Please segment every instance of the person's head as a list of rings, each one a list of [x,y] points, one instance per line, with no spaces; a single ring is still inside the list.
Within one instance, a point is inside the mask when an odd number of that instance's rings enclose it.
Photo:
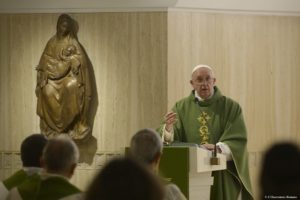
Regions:
[[[41,167],[40,162],[40,158],[41,160],[43,150],[47,142],[47,140],[45,136],[41,134],[32,134],[24,139],[21,145],[21,150],[20,148],[21,153],[21,157],[22,163],[24,167]]]
[[[122,199],[127,200],[162,200],[164,196],[164,192],[163,187],[157,177],[152,174],[149,170],[139,163],[129,158],[118,158],[113,160],[106,164],[95,178],[89,187],[86,196],[86,200],[92,200],[96,199],[107,200],[118,200]]]
[[[261,170],[260,181],[260,185],[262,189],[262,195],[300,195],[300,189],[299,191],[300,181],[300,152],[299,147],[292,143],[288,142],[280,142],[282,143],[277,143],[270,147],[266,152],[264,156]]]
[[[151,129],[143,129],[139,131],[132,137],[130,145],[130,155],[135,159],[141,162],[153,167],[154,170],[158,167],[161,155],[162,155],[162,151],[163,145],[161,138],[156,131],[155,131]]]
[[[74,37],[76,35],[74,21],[70,16],[66,14],[63,14],[59,16],[57,23],[57,36],[60,37],[64,37],[68,35],[70,35]]]
[[[192,73],[190,83],[194,89],[202,99],[206,99],[213,95],[216,79],[213,72],[212,68],[206,65],[197,65],[192,71]]]
[[[47,144],[45,148],[44,149],[42,159],[43,168],[45,168],[46,172],[55,174],[59,174],[64,176],[68,178],[71,178],[73,174],[79,159],[79,151],[77,145],[71,140],[69,136],[65,135],[59,135],[59,136],[49,139]]]

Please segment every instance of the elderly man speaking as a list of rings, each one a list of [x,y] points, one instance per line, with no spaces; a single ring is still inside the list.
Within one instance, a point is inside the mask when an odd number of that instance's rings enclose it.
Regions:
[[[197,65],[192,71],[190,83],[193,89],[190,95],[182,99],[176,103],[171,112],[167,113],[164,120],[160,126],[159,131],[164,141],[169,143],[175,141],[182,142],[195,143],[201,145],[209,150],[213,150],[216,144],[218,152],[226,155],[228,161],[226,170],[213,172],[214,179],[214,183],[211,189],[211,199],[235,200],[239,198],[246,199],[253,199],[248,166],[248,158],[246,146],[247,144],[247,133],[240,105],[233,100],[223,95],[216,85],[216,80],[212,68],[206,65]]]

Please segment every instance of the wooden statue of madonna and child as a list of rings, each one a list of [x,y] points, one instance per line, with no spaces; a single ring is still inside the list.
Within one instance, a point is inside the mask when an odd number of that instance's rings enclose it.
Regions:
[[[88,123],[88,113],[92,96],[91,91],[91,87],[89,71],[90,66],[88,58],[83,48],[77,39],[78,25],[76,21],[66,14],[59,15],[57,23],[56,33],[48,42],[41,57],[37,69],[37,84],[36,88],[37,102],[37,113],[40,118],[40,124],[41,132],[48,137],[51,137],[60,134],[67,134],[73,139],[78,141],[87,139],[91,134],[91,129]]]

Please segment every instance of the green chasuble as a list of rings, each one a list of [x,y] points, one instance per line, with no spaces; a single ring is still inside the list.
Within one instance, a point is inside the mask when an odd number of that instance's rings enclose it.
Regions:
[[[227,162],[227,169],[213,172],[214,179],[214,183],[211,189],[211,200],[236,200],[241,190],[243,200],[253,199],[248,166],[248,156],[246,147],[247,141],[247,134],[241,108],[238,103],[222,95],[219,89],[215,85],[214,90],[214,94],[210,99],[202,101],[196,99],[193,91],[190,96],[184,98],[176,103],[172,110],[177,113],[177,117],[178,121],[174,124],[174,142],[184,142],[201,144],[206,143],[216,144],[218,142],[222,142],[228,145],[231,151],[233,160]],[[162,134],[163,123],[158,131]]]
[[[29,173],[25,173],[27,172],[23,169],[21,169],[13,174],[13,175],[6,179],[2,182],[0,182],[0,200],[2,200],[6,199],[8,194],[10,190],[20,184],[29,177]]]
[[[5,180],[3,182],[4,186],[8,189],[6,190],[10,190],[14,187],[15,187],[23,182],[28,176],[28,174],[22,169],[21,169]]]
[[[62,198],[81,193],[81,191],[76,187],[70,183],[69,182],[69,181],[62,177],[53,175],[50,176],[45,178],[40,175],[37,174],[30,177],[17,187],[17,191],[22,198],[24,200],[55,200],[62,199]]]

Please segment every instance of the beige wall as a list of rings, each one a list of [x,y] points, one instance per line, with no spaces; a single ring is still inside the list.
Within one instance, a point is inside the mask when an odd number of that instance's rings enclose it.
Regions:
[[[300,21],[299,17],[221,14],[180,11],[170,11],[169,13],[163,12],[102,13],[76,14],[71,15],[79,22],[79,39],[86,51],[93,65],[97,100],[93,107],[95,116],[93,133],[94,139],[92,143],[80,146],[83,151],[82,161],[72,181],[80,187],[85,188],[90,179],[106,160],[121,152],[121,148],[127,145],[132,134],[138,129],[144,127],[156,127],[164,113],[173,106],[175,101],[189,94],[191,89],[189,85],[190,71],[196,64],[203,63],[210,65],[215,69],[217,84],[224,94],[238,101],[242,106],[248,129],[251,177],[256,196],[258,192],[257,181],[262,152],[274,141],[285,139],[291,139],[300,143],[299,107],[300,95],[297,91],[297,79],[300,74]],[[34,69],[49,38],[54,34],[58,14],[0,14],[0,136],[1,166],[0,177],[6,177],[20,165],[18,151],[22,139],[30,133],[39,131],[39,120],[35,113],[36,99],[34,92],[36,81],[36,73]]]
[[[95,87],[94,94],[96,100],[93,107],[95,117],[93,131],[94,140],[86,144],[80,146],[82,150],[82,161],[73,180],[79,187],[84,187],[89,180],[91,175],[110,157],[120,153],[129,142],[131,137],[138,129],[146,127],[156,128],[167,109],[167,12],[132,12],[130,13],[111,13],[71,14],[79,25],[79,40],[85,49],[92,63],[94,71]],[[1,165],[4,170],[0,170],[0,177],[7,176],[19,166],[18,155],[7,152],[18,151],[21,141],[32,132],[39,132],[39,119],[36,114],[36,99],[35,95],[36,73],[35,68],[38,62],[47,42],[56,31],[56,22],[59,14],[0,14],[0,125],[1,129],[0,136]],[[95,160],[92,158],[96,150]]]
[[[258,192],[257,180],[262,152],[272,143],[279,140],[294,140],[300,144],[300,119],[299,110],[300,94],[297,87],[297,81],[300,76],[300,17],[268,16],[201,13],[184,11],[180,12],[169,12],[168,21],[168,109],[172,107],[175,101],[189,94],[191,90],[189,83],[191,69],[199,63],[211,65],[216,71],[217,83],[223,94],[236,100],[241,104],[244,114],[248,131],[248,149],[250,153],[250,166],[252,182],[256,196]]]

